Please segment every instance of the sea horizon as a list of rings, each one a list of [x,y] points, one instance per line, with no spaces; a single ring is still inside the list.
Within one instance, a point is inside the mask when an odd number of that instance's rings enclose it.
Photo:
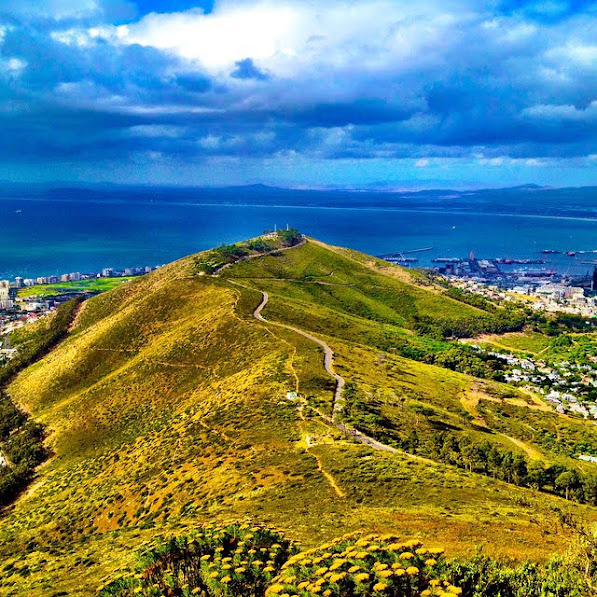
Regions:
[[[251,186],[235,193],[233,187],[221,188],[219,196],[213,189],[195,188],[191,197],[180,198],[190,189],[163,195],[163,188],[150,188],[147,195],[139,196],[132,191],[97,189],[89,195],[82,189],[55,189],[43,195],[0,196],[0,217],[5,224],[0,244],[0,278],[49,276],[76,271],[95,272],[107,267],[120,268],[160,265],[206,249],[260,235],[264,230],[289,225],[328,243],[352,248],[374,255],[397,253],[431,247],[432,251],[417,254],[413,267],[431,267],[434,257],[466,257],[471,251],[483,258],[537,259],[541,250],[559,251],[559,255],[549,255],[543,268],[574,275],[587,273],[592,267],[583,253],[597,250],[597,212],[590,202],[592,189],[566,190],[517,188],[502,190],[502,203],[495,203],[496,190],[448,194],[376,193],[378,204],[360,204],[361,194],[315,191],[293,191]],[[562,254],[569,251],[580,253],[572,258]]]

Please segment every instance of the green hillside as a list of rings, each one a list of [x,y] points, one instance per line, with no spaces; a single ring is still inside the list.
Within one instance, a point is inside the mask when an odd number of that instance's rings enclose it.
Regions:
[[[556,414],[535,395],[498,382],[490,367],[454,340],[455,329],[467,334],[499,334],[522,328],[523,314],[496,308],[480,309],[454,299],[420,273],[410,272],[358,253],[309,240],[297,246],[286,243],[214,252],[181,260],[82,303],[65,339],[42,359],[25,368],[6,388],[6,394],[46,429],[49,457],[21,497],[0,516],[0,595],[91,595],[134,566],[136,552],[163,535],[191,533],[203,524],[242,521],[284,530],[285,536],[308,549],[350,532],[376,533],[445,548],[447,556],[472,556],[480,546],[487,555],[541,562],[565,551],[572,535],[559,524],[562,512],[578,521],[595,521],[597,492],[592,493],[593,465],[573,458],[578,445],[597,449],[597,435],[592,422]],[[323,349],[309,334],[333,350],[333,368],[347,383],[337,400],[334,380],[323,367]],[[253,315],[266,292],[269,297],[260,322]],[[564,487],[555,477],[566,472],[577,476]]]

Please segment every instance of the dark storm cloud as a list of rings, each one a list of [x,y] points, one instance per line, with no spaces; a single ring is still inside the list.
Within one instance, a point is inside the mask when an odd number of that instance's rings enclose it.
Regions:
[[[303,1],[272,2],[226,1],[221,12],[209,2],[201,4],[173,0],[169,3],[85,0],[79,3],[48,0],[32,6],[25,4],[0,11],[0,157],[16,161],[59,160],[87,163],[149,155],[187,161],[213,155],[266,157],[292,151],[306,157],[329,159],[509,156],[518,159],[547,157],[564,161],[597,154],[597,16],[589,1],[502,2],[489,9],[487,3],[461,0],[453,13],[433,2],[413,8],[407,2],[351,2],[348,9],[333,1],[314,15]],[[240,26],[247,20],[263,19],[263,33]],[[367,24],[374,9],[379,19],[377,27]]]
[[[242,79],[252,79],[264,81],[268,78],[267,74],[261,71],[256,67],[251,58],[246,58],[236,62],[234,70],[231,75],[233,78]]]

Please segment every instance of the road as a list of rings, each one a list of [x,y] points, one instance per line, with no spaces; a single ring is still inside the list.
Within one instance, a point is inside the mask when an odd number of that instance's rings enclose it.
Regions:
[[[316,413],[324,420],[355,440],[376,450],[391,453],[399,453],[416,460],[427,460],[418,456],[407,454],[391,446],[386,445],[363,433],[336,420],[336,416],[342,409],[342,392],[345,385],[345,379],[333,370],[333,352],[327,343],[315,336],[299,328],[286,324],[265,319],[261,313],[269,301],[269,296],[267,292],[261,290],[262,300],[253,313],[253,317],[258,321],[264,324],[280,327],[297,333],[317,344],[324,350],[324,366],[326,371],[336,382],[332,412],[332,417],[326,415],[317,409],[309,405],[305,405]],[[256,290],[235,280],[228,279],[229,283],[251,290]]]
[[[331,422],[334,422],[335,416],[342,408],[341,400],[342,398],[342,391],[345,385],[345,380],[333,370],[333,352],[327,343],[309,333],[290,325],[267,320],[261,315],[262,309],[268,304],[269,296],[267,292],[262,291],[262,301],[253,312],[253,316],[260,322],[288,329],[295,332],[316,343],[324,349],[324,368],[329,375],[334,378],[336,383],[334,397]]]

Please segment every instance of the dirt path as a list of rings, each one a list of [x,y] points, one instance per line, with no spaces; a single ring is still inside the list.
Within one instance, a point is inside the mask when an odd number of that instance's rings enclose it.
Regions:
[[[428,460],[421,457],[405,453],[393,447],[384,444],[357,430],[342,423],[336,421],[335,416],[341,409],[341,397],[343,388],[345,384],[345,380],[333,370],[333,352],[329,346],[323,341],[309,333],[293,326],[271,321],[264,318],[261,314],[262,310],[267,304],[269,297],[267,293],[262,291],[263,298],[261,302],[254,311],[253,316],[262,323],[273,325],[287,329],[299,334],[320,345],[324,350],[324,365],[326,370],[336,381],[336,386],[334,400],[333,414],[331,417],[323,413],[317,409],[309,405],[306,406],[315,412],[324,420],[355,440],[374,449],[391,453],[400,453],[417,460]]]
[[[323,464],[321,458],[314,452],[311,449],[313,446],[310,441],[310,437],[307,433],[305,436],[305,441],[307,448],[308,453],[316,460],[318,471],[323,475],[337,495],[342,498],[344,498],[346,494],[340,487],[337,483],[334,477],[323,468]]]
[[[329,424],[335,427],[347,436],[376,450],[391,453],[399,453],[411,459],[435,464],[435,462],[426,458],[407,453],[382,443],[363,433],[336,420],[336,414],[342,410],[342,392],[345,385],[345,380],[333,370],[333,352],[327,343],[313,335],[298,328],[290,325],[265,319],[261,313],[269,301],[268,293],[245,285],[235,280],[227,279],[230,283],[248,290],[261,292],[262,300],[253,313],[253,317],[261,323],[275,326],[290,330],[312,341],[322,347],[324,351],[324,366],[326,371],[336,382],[332,412],[332,416],[326,415],[317,409],[307,404],[303,404]]]
[[[336,383],[331,421],[334,422],[336,413],[341,410],[342,391],[346,381],[338,374],[334,371],[333,364],[333,352],[327,343],[309,333],[290,325],[267,320],[261,315],[262,309],[268,304],[269,296],[267,292],[262,291],[262,300],[252,314],[258,321],[285,328],[295,332],[316,343],[324,349],[324,367],[327,373],[335,379]]]

